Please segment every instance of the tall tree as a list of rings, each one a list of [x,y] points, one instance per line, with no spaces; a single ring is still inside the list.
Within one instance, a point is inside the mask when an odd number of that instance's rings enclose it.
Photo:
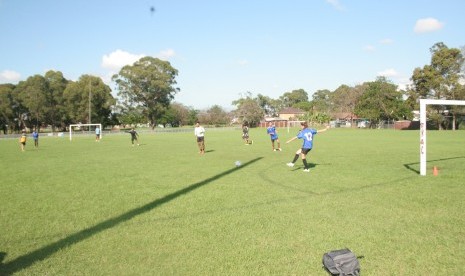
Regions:
[[[49,90],[48,83],[44,77],[40,75],[35,75],[30,77],[25,81],[19,82],[15,89],[15,93],[17,93],[20,101],[21,105],[25,107],[24,111],[21,115],[19,119],[21,120],[22,124],[29,128],[35,127],[39,128],[46,119],[47,115],[49,111],[49,103],[47,95]]]
[[[73,123],[100,123],[105,127],[109,122],[112,108],[116,103],[116,101],[111,94],[111,90],[108,85],[104,84],[101,78],[89,75],[82,75],[77,82],[70,82],[67,86],[63,94],[64,103],[67,111],[66,124]]]
[[[324,113],[329,114],[332,108],[331,97],[332,92],[326,89],[324,90],[319,90],[313,93],[311,102],[312,104],[312,112],[315,113]]]
[[[366,118],[374,122],[379,122],[380,120],[401,119],[409,115],[409,110],[404,103],[401,92],[397,91],[397,86],[388,81],[385,77],[378,77],[376,81],[365,83],[366,89],[357,104],[355,110],[356,114],[360,117]]]
[[[333,111],[339,113],[346,113],[350,114],[350,120],[353,125],[353,118],[352,116],[355,112],[355,108],[358,101],[360,97],[363,93],[363,89],[362,86],[354,87],[350,87],[346,85],[340,85],[331,95],[333,106]]]
[[[294,90],[290,92],[285,92],[280,98],[280,99],[283,103],[284,107],[290,107],[300,102],[307,102],[308,100],[308,96],[307,92],[303,89],[297,89],[299,90]]]
[[[207,124],[218,126],[222,125],[226,125],[229,124],[230,120],[230,116],[228,114],[223,108],[218,105],[214,105],[207,110]]]
[[[235,110],[235,114],[242,122],[246,122],[251,126],[256,126],[263,118],[265,113],[263,109],[260,106],[257,101],[251,98],[248,98],[236,104],[237,109]]]
[[[169,62],[160,60],[161,59],[150,57],[143,57],[132,65],[127,65],[122,68],[119,73],[113,76],[112,80],[117,84],[118,94],[122,99],[124,105],[141,106],[147,119],[151,123],[152,128],[156,126],[157,120],[161,119],[168,106],[173,99],[175,94],[179,91],[179,88],[174,87],[177,83],[175,78],[179,72],[171,66]]]
[[[14,92],[15,86],[12,84],[0,84],[0,128],[3,130],[4,134],[7,134],[8,130],[13,131],[18,129],[15,123],[15,108],[17,105],[14,98]]]
[[[66,118],[66,110],[63,104],[63,93],[66,88],[68,81],[63,76],[62,72],[49,70],[45,75],[45,78],[48,83],[47,100],[49,108],[45,121],[52,126],[52,131],[55,131],[55,127],[59,126],[64,127],[62,120]]]
[[[410,91],[410,101],[427,98],[432,99],[451,99],[460,100],[464,99],[462,93],[462,85],[460,82],[464,78],[463,70],[464,58],[460,50],[455,48],[448,48],[444,43],[440,42],[434,45],[430,49],[432,56],[430,65],[425,65],[422,69],[416,68],[413,73],[412,80],[413,85]],[[435,112],[430,113],[430,118],[434,119],[441,129],[445,119],[442,114],[444,110],[450,110],[452,107],[432,106],[429,108]],[[456,113],[452,111],[453,125],[455,129]]]
[[[262,110],[265,115],[265,116],[276,117],[279,112],[279,105],[276,104],[277,101],[270,98],[270,97],[260,94],[258,94],[256,98],[257,103]]]

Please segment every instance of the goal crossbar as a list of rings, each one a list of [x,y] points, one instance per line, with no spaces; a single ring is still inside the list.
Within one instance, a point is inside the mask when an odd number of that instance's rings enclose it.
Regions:
[[[429,105],[465,105],[465,101],[455,100],[444,100],[424,99],[420,99],[420,175],[425,176],[426,174],[426,131],[427,127],[426,126],[426,106]]]
[[[72,124],[70,125],[69,126],[69,138],[71,142],[72,140],[72,133],[73,127],[77,127],[81,128],[79,127],[90,126],[98,126],[100,130],[100,140],[102,137],[102,125],[100,124]]]

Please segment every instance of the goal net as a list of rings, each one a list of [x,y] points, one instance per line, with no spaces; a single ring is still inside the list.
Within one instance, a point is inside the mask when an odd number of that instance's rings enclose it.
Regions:
[[[102,125],[100,124],[72,124],[70,125],[69,126],[69,138],[71,142],[73,137],[74,136],[78,134],[81,135],[96,135],[96,132],[97,128],[99,129],[100,139],[102,139]]]
[[[426,132],[427,129],[426,124],[426,105],[465,105],[465,101],[453,100],[442,100],[424,99],[420,99],[420,175],[425,176],[426,174],[426,165],[427,161],[426,154],[426,137],[427,139]]]

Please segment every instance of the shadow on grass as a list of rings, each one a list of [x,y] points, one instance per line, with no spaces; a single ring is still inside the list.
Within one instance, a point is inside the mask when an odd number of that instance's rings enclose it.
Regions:
[[[2,264],[0,261],[0,275],[10,275],[28,267],[37,262],[44,260],[58,251],[71,246],[87,239],[106,230],[116,226],[137,216],[150,211],[183,195],[191,192],[203,186],[241,169],[258,161],[264,157],[259,157],[242,164],[242,166],[233,168],[199,182],[193,184],[187,187],[146,204],[140,207],[131,210],[116,217],[104,221],[93,226],[70,235],[67,237],[19,257],[7,263]],[[0,252],[0,260],[5,259],[6,253],[4,252]]]
[[[403,164],[403,166],[409,170],[410,170],[418,174],[420,174],[420,171],[411,167],[414,165],[418,165],[421,163],[419,162],[415,162],[413,163]],[[427,161],[427,163],[439,161],[445,161],[449,160],[465,158],[465,156],[457,156],[459,157],[455,157],[439,159],[431,160]]]

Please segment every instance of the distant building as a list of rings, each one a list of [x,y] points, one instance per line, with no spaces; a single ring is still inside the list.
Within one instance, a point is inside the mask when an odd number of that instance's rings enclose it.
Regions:
[[[282,109],[279,113],[279,118],[286,120],[298,120],[298,119],[300,116],[305,115],[306,112],[300,109],[291,107],[290,107]]]

